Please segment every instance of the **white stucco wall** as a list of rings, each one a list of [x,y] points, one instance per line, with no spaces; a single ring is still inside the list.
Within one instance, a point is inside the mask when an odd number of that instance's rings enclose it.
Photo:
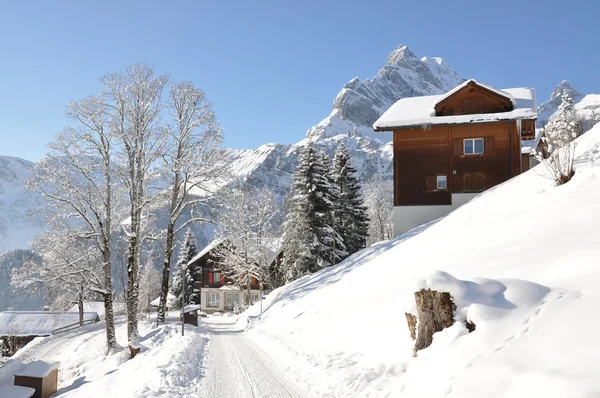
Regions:
[[[400,206],[394,207],[394,236],[400,235],[416,227],[444,216],[466,203],[470,200],[478,195],[477,193],[464,193],[460,194],[452,194],[452,204],[439,206]]]

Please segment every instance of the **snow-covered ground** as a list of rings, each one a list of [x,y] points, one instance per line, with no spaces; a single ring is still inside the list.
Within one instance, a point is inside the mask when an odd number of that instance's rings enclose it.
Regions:
[[[273,360],[268,352],[263,351],[247,338],[243,321],[236,324],[237,317],[208,317],[202,323],[209,330],[211,340],[209,353],[206,363],[206,377],[202,386],[202,397],[213,398],[306,398],[311,397],[304,390],[296,385],[282,370],[278,363]]]
[[[127,350],[108,356],[104,355],[106,342],[103,322],[68,333],[44,338],[38,338],[21,350],[6,363],[0,367],[0,385],[13,383],[13,374],[26,364],[34,360],[57,360],[61,362],[59,373],[59,390],[55,397],[107,397],[116,398],[155,397],[200,397],[200,384],[205,371],[203,364],[209,339],[207,333],[200,328],[188,326],[184,337],[181,336],[181,325],[177,320],[177,314],[173,313],[169,323],[156,327],[154,319],[144,319],[140,321],[140,343],[143,350],[132,360],[127,360]],[[121,345],[126,346],[126,324],[124,318],[117,318],[117,340]]]
[[[557,186],[547,178],[542,165],[484,193],[442,220],[421,227],[391,241],[375,245],[356,254],[339,265],[305,277],[272,292],[263,304],[265,311],[258,319],[251,318],[247,336],[270,354],[289,377],[315,397],[587,397],[600,396],[600,347],[597,343],[600,327],[596,314],[600,299],[600,124],[579,139],[575,178],[563,186]],[[414,356],[404,313],[413,307],[413,292],[422,287],[446,289],[455,296],[458,319],[466,318],[476,323],[476,330],[469,334],[462,322],[435,335],[433,345]],[[238,321],[240,326],[259,311],[256,304]]]

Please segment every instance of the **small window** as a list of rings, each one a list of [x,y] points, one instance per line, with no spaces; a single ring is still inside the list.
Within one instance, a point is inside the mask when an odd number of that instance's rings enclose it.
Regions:
[[[437,178],[437,190],[446,190],[447,188],[447,176],[445,175],[438,175]]]
[[[213,275],[213,283],[220,283],[221,281],[221,277],[220,272],[214,272]]]
[[[255,303],[259,301],[259,295],[257,294],[252,293],[251,297],[252,301],[252,303]]]
[[[482,138],[476,138],[474,139],[465,139],[464,142],[464,154],[467,155],[483,154],[484,152],[484,139]]]

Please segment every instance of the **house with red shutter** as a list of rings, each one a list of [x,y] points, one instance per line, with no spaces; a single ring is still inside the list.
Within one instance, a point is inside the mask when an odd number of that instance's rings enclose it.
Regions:
[[[267,294],[271,291],[267,289],[260,290],[259,281],[256,277],[252,276],[250,290],[248,294],[247,285],[242,281],[237,281],[230,278],[223,272],[224,268],[221,252],[225,245],[229,245],[228,250],[232,250],[231,246],[227,240],[219,239],[213,241],[188,262],[188,267],[196,267],[197,270],[195,284],[195,288],[200,291],[201,304],[201,311],[209,313],[220,311],[232,311],[237,304],[252,304],[261,300],[262,294]]]

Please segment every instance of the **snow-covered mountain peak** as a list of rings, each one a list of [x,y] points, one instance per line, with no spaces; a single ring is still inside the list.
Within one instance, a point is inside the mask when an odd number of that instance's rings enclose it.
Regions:
[[[418,59],[410,50],[406,45],[400,45],[394,49],[388,56],[387,65],[400,65],[409,63],[413,63],[415,61],[419,61]]]
[[[581,97],[583,94],[578,91],[573,85],[566,80],[562,80],[560,84],[555,88],[551,95],[550,100],[552,100],[556,98],[561,98],[563,91],[567,91],[570,96],[574,99],[577,97]]]
[[[337,95],[334,101],[332,113],[318,124],[307,131],[307,137],[316,140],[333,137],[340,134],[346,134],[356,132],[364,136],[385,141],[389,139],[388,135],[373,134],[372,125],[391,105],[401,98],[424,95],[440,94],[445,92],[459,84],[463,81],[447,62],[438,57],[418,59],[405,45],[400,45],[389,54],[387,62],[374,78],[363,80],[356,76],[348,82]]]

